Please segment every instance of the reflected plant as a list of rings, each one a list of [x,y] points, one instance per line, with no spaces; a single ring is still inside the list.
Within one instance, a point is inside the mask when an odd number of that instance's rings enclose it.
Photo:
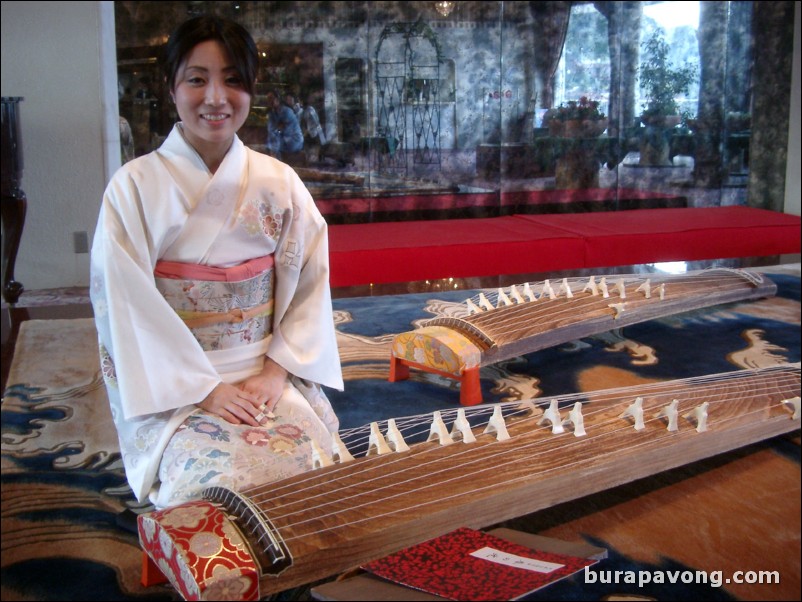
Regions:
[[[690,87],[697,79],[697,68],[695,63],[687,63],[682,67],[675,67],[668,58],[669,46],[657,31],[643,45],[647,59],[641,63],[639,74],[640,85],[645,94],[646,102],[643,106],[643,116],[649,117],[675,115],[679,115],[679,106],[675,97],[689,92]]]
[[[587,120],[594,121],[605,119],[605,115],[599,108],[600,104],[597,100],[590,100],[587,96],[583,96],[577,101],[572,100],[562,104],[552,113],[551,118],[560,121],[567,121],[576,120],[583,121]]]

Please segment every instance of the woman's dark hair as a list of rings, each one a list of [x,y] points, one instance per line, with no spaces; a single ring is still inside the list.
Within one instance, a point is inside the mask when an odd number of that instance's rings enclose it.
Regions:
[[[181,24],[172,34],[168,40],[162,60],[162,65],[168,89],[172,91],[175,85],[175,79],[180,65],[195,46],[209,40],[219,41],[227,51],[243,84],[243,88],[252,96],[254,95],[259,58],[255,42],[247,30],[236,22],[210,15],[203,15],[189,19]]]

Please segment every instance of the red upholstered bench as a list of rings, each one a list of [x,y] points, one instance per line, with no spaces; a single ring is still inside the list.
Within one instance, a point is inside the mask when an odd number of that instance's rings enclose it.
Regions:
[[[431,279],[473,277],[532,273],[672,261],[768,256],[800,253],[800,217],[756,208],[735,206],[707,208],[668,208],[569,214],[520,215],[486,218],[329,225],[331,285],[337,287]]]
[[[726,207],[645,209],[588,214],[517,215],[518,219],[552,229],[556,228],[582,237],[585,242],[585,267],[590,268],[640,264],[644,263],[746,257],[760,257],[800,252],[800,217],[752,207],[730,206]]]
[[[584,264],[584,243],[581,237],[561,229],[532,223],[509,216],[493,218],[478,218],[329,225],[329,241],[331,285],[335,287],[446,278],[473,277],[582,268]]]

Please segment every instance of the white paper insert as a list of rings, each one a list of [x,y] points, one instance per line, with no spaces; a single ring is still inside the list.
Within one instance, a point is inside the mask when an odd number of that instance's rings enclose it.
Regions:
[[[520,556],[502,551],[489,547],[484,547],[471,553],[472,556],[492,562],[536,572],[543,573],[549,573],[562,567],[565,565]]]

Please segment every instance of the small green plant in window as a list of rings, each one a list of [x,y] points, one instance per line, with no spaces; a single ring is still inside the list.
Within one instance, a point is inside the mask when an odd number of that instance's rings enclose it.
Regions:
[[[642,120],[646,124],[656,119],[668,116],[678,116],[680,112],[677,97],[688,93],[691,85],[697,80],[696,64],[688,63],[681,67],[675,67],[668,57],[669,46],[657,31],[643,44],[646,60],[641,63],[639,74],[640,87],[644,93],[646,101],[643,105]]]

